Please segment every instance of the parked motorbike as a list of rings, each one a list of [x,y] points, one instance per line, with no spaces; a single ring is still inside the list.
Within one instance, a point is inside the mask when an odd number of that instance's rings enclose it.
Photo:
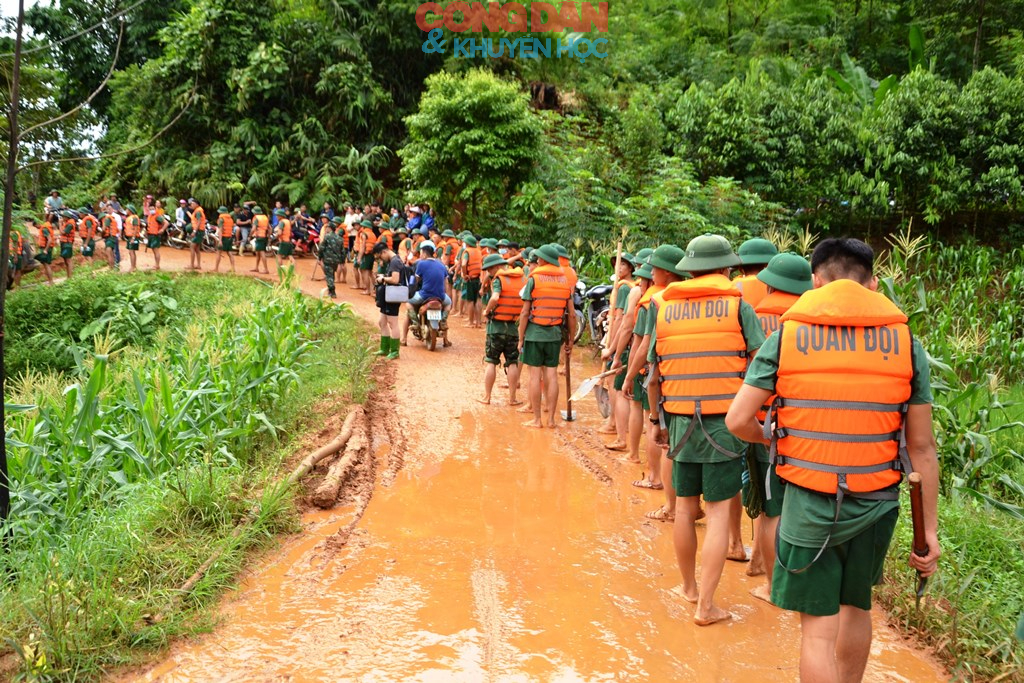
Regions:
[[[598,354],[603,349],[601,343],[608,331],[610,320],[610,294],[612,290],[612,285],[602,284],[590,288],[585,291],[583,296],[586,301],[586,314],[585,318],[591,339],[598,347]]]
[[[585,322],[585,300],[584,295],[587,290],[585,283],[579,279],[572,294],[572,300],[574,311],[576,318],[576,328],[573,343],[576,344],[580,341],[584,330]]]
[[[187,247],[188,242],[182,226],[176,225],[170,225],[164,233],[163,239],[166,245],[178,249],[183,249]]]
[[[444,308],[444,302],[437,298],[431,298],[420,304],[417,312],[412,306],[408,306],[408,313],[410,328],[415,338],[424,342],[430,352],[435,350],[438,337],[442,338],[444,348],[452,345],[447,336],[448,328],[447,320],[448,316]]]

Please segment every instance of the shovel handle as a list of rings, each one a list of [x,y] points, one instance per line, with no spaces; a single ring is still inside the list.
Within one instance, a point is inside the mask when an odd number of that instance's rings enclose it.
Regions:
[[[913,552],[919,556],[928,556],[929,548],[925,536],[924,511],[922,488],[922,476],[917,472],[912,472],[908,476],[911,506],[911,513],[913,532]]]

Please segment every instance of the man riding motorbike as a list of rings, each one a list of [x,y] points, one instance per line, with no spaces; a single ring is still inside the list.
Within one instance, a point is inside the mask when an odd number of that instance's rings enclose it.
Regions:
[[[444,301],[443,315],[445,319],[452,304],[451,298],[445,292],[445,285],[447,277],[447,268],[439,261],[434,258],[435,247],[431,241],[423,241],[419,248],[420,260],[416,262],[415,274],[419,287],[415,295],[408,301],[414,317],[418,319],[420,306],[425,302],[431,299],[438,299]],[[409,317],[405,316],[401,320],[402,345],[406,347],[408,333],[410,324]]]

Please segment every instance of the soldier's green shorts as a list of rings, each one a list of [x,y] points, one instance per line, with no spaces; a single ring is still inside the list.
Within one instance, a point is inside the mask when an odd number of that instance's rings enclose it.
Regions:
[[[117,248],[118,244],[118,237],[108,237],[104,239],[105,247],[109,250],[113,250]]]
[[[621,371],[614,376],[614,390],[621,391],[624,385],[625,377],[627,369],[628,359],[628,349],[622,353],[620,357],[621,367]]]
[[[221,243],[220,248],[222,251],[229,252],[233,250],[234,238],[232,237],[221,237]]]
[[[359,264],[359,270],[368,271],[372,270],[374,258],[372,254],[366,254],[361,257]]]
[[[485,349],[485,362],[489,364],[498,365],[501,361],[501,357],[504,356],[506,368],[519,362],[518,336],[506,334],[489,334],[486,336]]]
[[[254,250],[257,252],[265,252],[267,249],[267,238],[256,238],[255,243]]]
[[[73,245],[70,243],[62,243],[60,246],[60,257],[65,259],[69,259],[73,258]]]
[[[198,231],[193,233],[190,239],[190,243],[198,245],[202,243],[204,238],[204,231]]]
[[[777,517],[781,515],[785,488],[782,481],[776,473],[775,468],[762,460],[758,459],[754,463],[754,470],[748,472],[750,481],[743,485],[743,505],[747,505],[751,487],[757,487],[760,498],[763,502],[763,512],[768,517]],[[759,444],[751,444],[750,447],[754,448],[763,446]],[[770,491],[771,499],[767,498],[767,491]],[[766,475],[768,480],[768,486],[766,492]]]
[[[838,613],[841,605],[848,605],[864,610],[871,610],[872,587],[881,583],[885,559],[898,518],[898,509],[893,509],[874,525],[849,541],[826,549],[818,560],[803,572],[796,574],[787,571],[783,565],[797,571],[812,561],[819,549],[791,545],[780,538],[778,546],[779,553],[774,569],[771,596],[773,603],[783,609],[800,612],[814,616],[830,616]]]
[[[644,411],[649,411],[650,407],[647,389],[643,386],[643,382],[646,378],[646,375],[639,375],[633,379],[633,399],[640,402]]]
[[[468,303],[472,303],[478,301],[480,297],[481,282],[479,278],[474,278],[465,281],[463,292],[463,297]]]
[[[715,502],[727,500],[733,497],[740,491],[744,466],[742,458],[736,458],[722,463],[704,463],[674,462],[672,475],[674,488],[677,497],[694,497],[702,495],[707,502]]]
[[[149,235],[147,238],[147,247],[150,249],[157,249],[162,246],[161,239],[159,235]]]
[[[140,244],[140,240],[137,238],[130,238],[126,240],[126,249],[133,251],[138,251]]]
[[[90,257],[94,255],[95,245],[95,240],[89,240],[83,244],[81,248],[81,252],[82,256],[86,257]]]
[[[294,244],[291,242],[281,242],[278,246],[278,255],[284,257],[288,257],[292,255],[294,248]]]
[[[525,340],[521,359],[523,364],[534,367],[557,367],[561,356],[562,343],[559,341],[553,341],[541,342]]]

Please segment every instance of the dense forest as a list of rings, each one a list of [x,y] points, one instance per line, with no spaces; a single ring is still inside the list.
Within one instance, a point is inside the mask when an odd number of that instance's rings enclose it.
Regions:
[[[110,153],[104,160],[31,166],[19,177],[18,198],[25,209],[53,185],[83,199],[101,191],[193,196],[212,204],[251,197],[309,203],[357,201],[374,196],[396,204],[412,198],[433,201],[443,217],[502,227],[525,240],[542,239],[554,229],[568,242],[608,235],[621,223],[656,235],[690,234],[705,225],[738,232],[776,225],[873,234],[908,223],[953,240],[965,235],[1018,242],[1023,230],[1020,170],[1024,163],[1024,0],[847,0],[707,0],[610,3],[607,59],[467,57],[425,52],[413,2],[194,0],[137,3],[118,21],[126,2],[63,0],[28,10],[32,53],[26,56],[25,125],[72,107],[100,88],[88,106],[57,125],[28,133],[23,162]],[[509,102],[497,120],[477,104],[501,100],[502,92],[532,96],[532,108]],[[427,111],[434,90],[459,106]],[[424,138],[443,130],[452,133],[444,149]],[[110,18],[100,29],[65,42],[60,39]],[[472,141],[457,136],[459,126],[474,132]],[[545,36],[571,42],[569,31]]]

